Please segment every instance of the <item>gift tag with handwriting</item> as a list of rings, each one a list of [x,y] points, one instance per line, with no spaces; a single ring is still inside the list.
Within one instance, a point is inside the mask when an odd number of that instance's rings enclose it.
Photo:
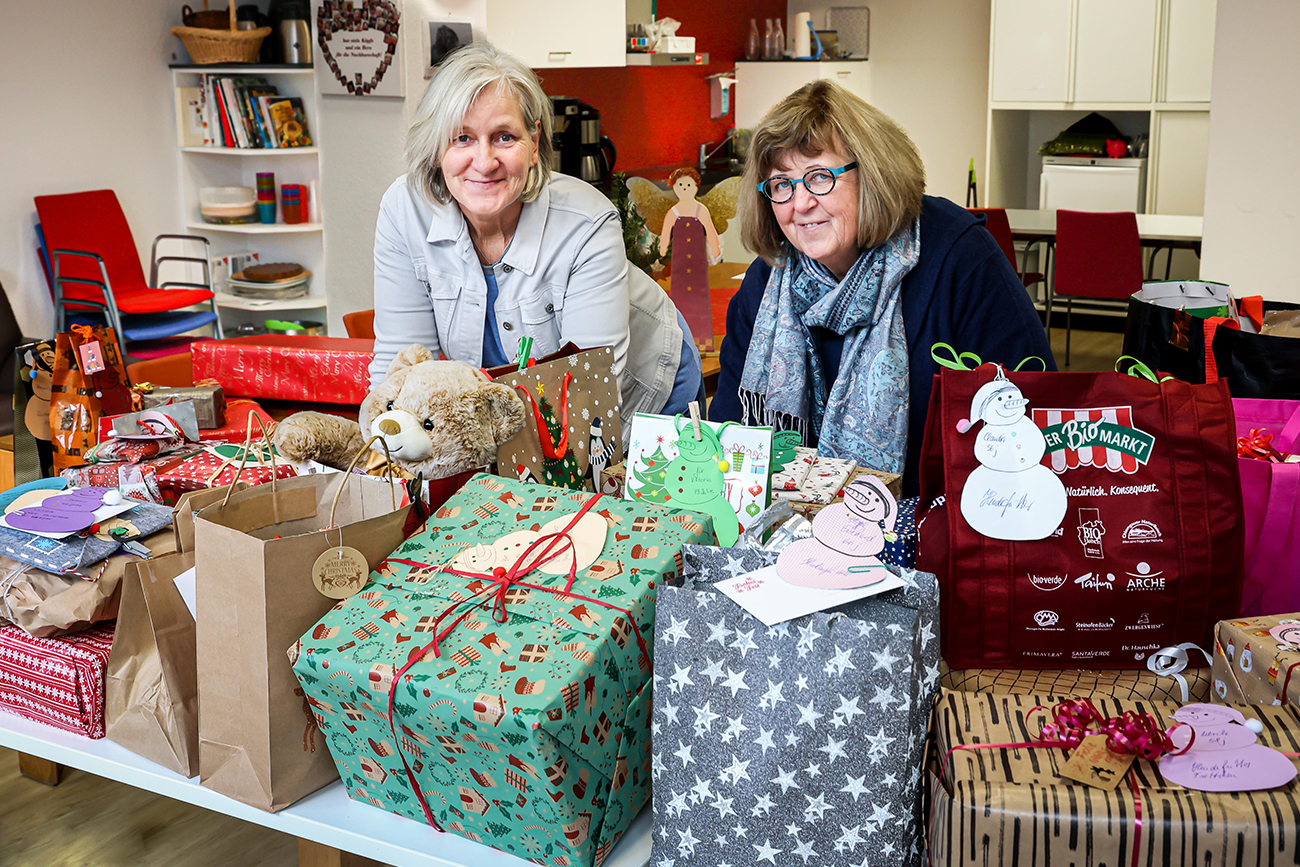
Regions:
[[[365,557],[356,549],[346,546],[337,546],[328,549],[317,558],[312,569],[312,578],[320,594],[333,599],[345,599],[360,591],[366,582],[370,571]]]
[[[1106,790],[1114,790],[1133,762],[1134,756],[1128,753],[1116,753],[1108,747],[1106,734],[1086,736],[1059,772],[1061,776],[1094,787]]]

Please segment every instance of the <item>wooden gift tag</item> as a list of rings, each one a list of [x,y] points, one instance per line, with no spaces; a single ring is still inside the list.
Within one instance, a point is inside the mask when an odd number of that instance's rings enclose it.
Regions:
[[[367,581],[370,569],[365,558],[358,550],[348,546],[337,546],[328,549],[317,558],[312,569],[313,581],[320,594],[333,599],[345,599],[360,591]]]
[[[1132,754],[1114,752],[1108,747],[1106,734],[1088,735],[1075,750],[1060,771],[1061,776],[1087,785],[1106,790],[1114,790],[1127,772],[1134,759]]]

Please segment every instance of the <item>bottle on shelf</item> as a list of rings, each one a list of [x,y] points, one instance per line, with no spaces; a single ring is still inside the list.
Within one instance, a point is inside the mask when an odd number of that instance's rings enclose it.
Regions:
[[[762,58],[766,60],[774,59],[774,33],[773,18],[766,19]]]
[[[785,36],[781,17],[775,20],[774,39],[774,51],[772,59],[779,60],[784,59],[785,47]]]
[[[760,59],[760,39],[756,19],[751,18],[749,25],[749,30],[746,45],[746,59],[752,61]]]

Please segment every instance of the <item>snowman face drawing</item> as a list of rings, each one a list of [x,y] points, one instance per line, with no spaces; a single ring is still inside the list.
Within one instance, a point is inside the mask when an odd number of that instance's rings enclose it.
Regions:
[[[844,503],[851,513],[864,520],[876,522],[884,520],[889,515],[889,506],[874,486],[864,481],[860,481],[849,485],[844,494]]]
[[[991,395],[981,417],[987,424],[998,425],[1006,425],[1014,423],[1025,416],[1025,407],[1029,401],[1023,397],[1019,389],[1013,385],[1008,385]]]

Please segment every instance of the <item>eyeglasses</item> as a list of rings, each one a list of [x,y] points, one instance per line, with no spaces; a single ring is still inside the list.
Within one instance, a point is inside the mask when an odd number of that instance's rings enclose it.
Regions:
[[[793,197],[796,184],[803,183],[810,194],[821,196],[826,195],[834,189],[838,176],[856,168],[858,163],[854,161],[842,167],[836,168],[821,168],[813,169],[805,173],[802,178],[774,177],[762,182],[757,185],[758,190],[774,204],[786,203]]]

